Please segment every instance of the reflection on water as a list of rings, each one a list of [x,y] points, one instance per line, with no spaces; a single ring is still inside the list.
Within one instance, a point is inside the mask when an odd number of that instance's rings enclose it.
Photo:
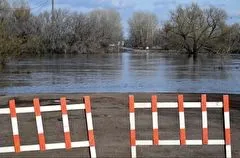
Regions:
[[[18,61],[13,61],[9,63],[3,72],[0,72],[0,95],[8,94],[31,93],[51,93],[49,92],[60,93],[89,92],[182,92],[186,92],[230,93],[236,93],[240,94],[240,55],[221,56],[213,55],[199,55],[197,60],[195,61],[185,55],[156,53],[145,53],[139,54],[127,53],[115,54],[76,55],[68,56],[60,55],[52,57],[30,58]]]

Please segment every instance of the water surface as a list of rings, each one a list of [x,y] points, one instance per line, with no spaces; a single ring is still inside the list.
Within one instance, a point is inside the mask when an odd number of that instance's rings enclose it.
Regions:
[[[137,53],[125,52],[127,53],[111,54],[79,55],[63,56],[65,55],[56,55],[53,57],[27,58],[16,61],[11,61],[4,70],[0,74],[0,95],[27,93],[66,93],[89,92],[172,92],[195,93],[231,93],[240,94],[240,55],[230,55],[226,56],[214,55],[199,55],[196,61],[184,55],[163,53]]]

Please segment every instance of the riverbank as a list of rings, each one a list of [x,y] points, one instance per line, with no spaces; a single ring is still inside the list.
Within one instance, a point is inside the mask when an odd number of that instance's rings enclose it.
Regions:
[[[91,97],[93,120],[96,141],[97,157],[130,157],[129,138],[129,128],[128,93],[84,93],[80,94],[36,94],[26,95],[0,96],[0,107],[5,108],[9,106],[7,104],[9,99],[16,98],[16,107],[32,106],[32,100],[35,95],[40,98],[42,106],[56,104],[58,104],[60,96],[65,96],[69,99],[69,103],[81,103],[83,96],[88,95]],[[223,146],[188,146],[184,147],[174,146],[146,146],[144,147],[137,147],[137,153],[139,157],[166,157],[170,158],[181,157],[187,158],[198,157],[204,157],[208,158],[215,157],[219,158],[224,157],[224,150]],[[161,109],[159,112],[159,129],[160,139],[178,139],[178,113],[177,109]],[[240,157],[240,95],[230,95],[230,104],[232,139],[232,148],[233,157]],[[63,142],[64,139],[60,112],[53,112],[49,113],[43,113],[43,121],[46,138],[47,143]],[[69,151],[61,150],[56,150],[44,152],[25,152],[18,154],[0,154],[0,158],[17,157],[40,157],[44,158],[55,157],[88,157],[88,148],[77,148]],[[21,140],[22,144],[37,144],[37,134],[34,114],[18,114]],[[151,110],[145,110],[136,110],[136,119],[137,139],[151,139],[152,129]],[[192,110],[186,109],[186,121],[187,139],[201,139],[201,109]],[[72,141],[83,140],[87,139],[83,112],[75,111],[69,113],[70,125]],[[209,125],[209,139],[223,139],[222,120],[222,110],[208,109]],[[12,145],[12,136],[10,122],[10,117],[5,115],[1,115],[0,123],[1,125],[0,135],[2,139],[0,142],[0,146],[5,146]],[[130,93],[135,95],[135,102],[150,102],[151,94],[158,94],[158,101],[177,101],[177,94],[169,93]],[[184,94],[185,101],[200,101],[200,94]],[[208,101],[222,101],[222,94],[208,94]]]
[[[182,50],[183,51],[179,50],[175,50],[169,49],[170,50],[165,49],[155,48],[147,50],[147,49],[130,48],[127,47],[123,47],[120,49],[124,52],[125,51],[131,51],[137,53],[149,53],[147,52],[156,53],[174,53],[185,54],[189,54],[186,51]],[[214,55],[217,54],[221,55],[232,54],[240,54],[240,50],[235,50],[237,51],[233,51],[229,53],[220,53],[206,52],[202,52],[197,54],[210,54],[208,55],[212,54]]]

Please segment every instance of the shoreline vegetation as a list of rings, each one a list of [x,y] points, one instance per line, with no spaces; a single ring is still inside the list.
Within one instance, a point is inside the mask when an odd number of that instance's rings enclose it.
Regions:
[[[162,16],[149,12],[144,12],[140,11],[134,12],[132,16],[128,21],[129,28],[128,31],[128,37],[124,37],[123,28],[120,14],[117,10],[111,9],[96,9],[87,13],[75,12],[62,9],[57,9],[52,13],[47,11],[39,13],[37,16],[33,14],[27,0],[9,1],[11,0],[0,0],[0,67],[4,67],[11,58],[22,58],[25,56],[36,56],[59,54],[84,54],[107,53],[119,52],[122,50],[137,52],[175,52],[187,54],[195,57],[200,53],[226,54],[235,53],[240,53],[240,25],[236,23],[231,25],[227,23],[227,13],[222,9],[211,6],[203,9],[196,2],[186,6],[177,6],[175,10],[171,11],[169,19],[162,24],[157,20]]]
[[[172,49],[171,51],[171,49],[167,50],[169,49],[154,48],[150,49],[136,48],[131,48],[124,47],[120,48],[121,52],[129,51],[135,53],[150,53],[148,52],[153,53],[176,53],[180,54],[178,53],[189,54],[186,51],[182,50],[176,50]],[[223,55],[221,54],[240,54],[240,52],[238,51],[232,51],[234,52],[224,53],[220,53],[219,54]],[[218,54],[218,53],[208,52],[201,52],[201,54],[205,53],[206,54]]]

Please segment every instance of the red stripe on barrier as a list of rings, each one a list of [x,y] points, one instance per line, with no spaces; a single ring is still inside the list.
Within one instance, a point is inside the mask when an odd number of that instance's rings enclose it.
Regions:
[[[207,105],[206,107],[207,98],[206,94],[202,94],[201,97],[201,105],[202,111],[207,111]]]
[[[70,132],[66,131],[68,132],[64,132],[65,142],[66,149],[71,149],[71,139]],[[66,101],[66,97],[62,97],[60,100],[61,102],[61,107],[62,115],[67,115],[68,114],[67,109]]]
[[[155,94],[153,97],[152,95],[151,102],[152,112],[157,112],[158,111],[157,106],[157,97]],[[153,129],[153,143],[154,145],[158,145],[159,140],[159,136],[158,129]]]
[[[182,145],[186,145],[186,130],[184,129],[180,129],[180,144]]]
[[[15,100],[10,100],[9,103],[9,105],[11,117],[16,117],[16,111]]]
[[[225,144],[227,145],[231,145],[231,133],[230,128],[226,128],[225,126]],[[229,96],[228,95],[224,95],[223,98],[224,108],[224,112],[229,112]]]
[[[152,97],[151,102],[152,108],[152,112],[157,112],[158,111],[157,106],[157,96],[155,95],[153,96]]]
[[[134,103],[134,97],[135,96],[131,95],[129,97],[129,112],[135,112]]]
[[[46,149],[46,145],[44,133],[38,133],[39,144],[40,148],[41,151],[45,151]],[[38,98],[35,98],[33,101],[35,113],[36,116],[41,116],[40,106],[40,102]]]
[[[9,103],[10,112],[11,118],[13,118],[17,117],[16,113],[16,109],[15,100],[10,100]],[[15,152],[18,152],[16,153],[20,152],[20,139],[19,135],[13,135],[13,139],[14,143]]]
[[[13,136],[14,144],[15,152],[17,153],[21,152],[20,149],[20,139],[19,135],[15,135]]]
[[[184,99],[183,95],[178,95],[178,104],[179,112],[184,112],[184,104],[183,106]]]
[[[158,145],[159,143],[159,136],[158,129],[153,129],[153,143],[154,145]]]
[[[90,97],[88,96],[84,96],[84,101],[85,105],[86,113],[90,113],[91,111],[91,106]]]
[[[36,116],[40,116],[41,115],[40,108],[40,103],[38,98],[36,98],[33,100],[35,113]]]
[[[224,95],[223,97],[224,107],[224,112],[229,112],[229,96],[228,95]]]
[[[45,151],[46,149],[45,141],[45,137],[43,133],[42,134],[38,134],[39,141],[40,149],[41,151]]]
[[[135,130],[131,130],[130,133],[130,142],[131,146],[136,146],[136,131]]]
[[[71,139],[70,132],[65,132],[64,135],[65,139],[65,143],[66,149],[71,149]]]
[[[201,97],[201,106],[202,112],[207,112],[207,104],[206,106],[207,102],[207,95],[206,94],[202,94]],[[207,145],[208,143],[208,128],[203,128],[202,131],[202,140],[203,144]]]
[[[90,146],[95,146],[95,141],[94,134],[93,130],[89,130],[88,132],[89,142]]]
[[[202,131],[202,141],[204,145],[207,145],[208,143],[208,128],[203,128]]]
[[[66,97],[62,97],[60,100],[61,104],[61,108],[62,114],[67,114],[66,100]]]
[[[231,133],[230,129],[225,129],[225,144],[227,145],[231,145]]]

